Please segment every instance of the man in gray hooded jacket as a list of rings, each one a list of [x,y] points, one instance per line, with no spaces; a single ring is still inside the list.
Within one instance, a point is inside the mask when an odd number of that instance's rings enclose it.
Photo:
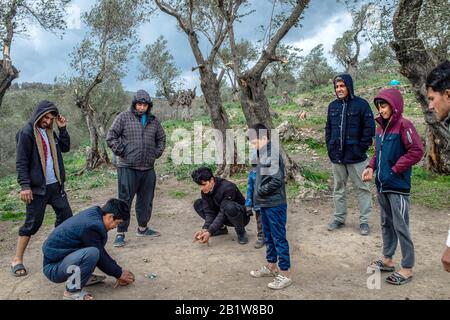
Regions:
[[[150,113],[153,104],[149,94],[143,90],[139,90],[134,97],[130,109],[119,114],[114,121],[107,135],[107,143],[117,157],[118,183],[119,199],[126,201],[130,207],[135,195],[137,196],[135,208],[138,225],[136,235],[140,237],[151,236],[160,236],[158,232],[147,227],[151,217],[156,178],[154,167],[155,160],[161,157],[165,148],[165,132],[156,117]],[[130,220],[119,224],[114,246],[119,247],[125,245],[125,234],[128,230]]]

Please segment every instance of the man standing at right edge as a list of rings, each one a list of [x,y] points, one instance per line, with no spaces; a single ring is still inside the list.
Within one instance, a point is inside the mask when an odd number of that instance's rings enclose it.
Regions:
[[[450,131],[450,61],[447,60],[431,71],[426,80],[426,85],[429,104],[428,106],[430,112],[434,112],[437,119]],[[450,230],[449,228],[447,243],[441,260],[446,271],[450,273]]]

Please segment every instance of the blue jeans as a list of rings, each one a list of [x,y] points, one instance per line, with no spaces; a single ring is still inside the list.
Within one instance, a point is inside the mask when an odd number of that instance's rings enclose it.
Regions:
[[[80,286],[75,285],[74,289],[66,284],[66,290],[70,292],[76,292],[81,290],[86,284],[96,267],[99,257],[99,250],[95,246],[78,250],[66,256],[62,261],[45,265],[43,271],[45,276],[51,281],[55,283],[62,283],[68,280],[72,275],[73,269],[71,272],[70,270],[72,266],[79,267],[80,271]]]
[[[286,236],[287,206],[288,205],[282,205],[276,207],[260,208],[260,212],[266,247],[266,258],[269,263],[278,263],[280,270],[285,271],[290,270],[290,264],[289,245]]]

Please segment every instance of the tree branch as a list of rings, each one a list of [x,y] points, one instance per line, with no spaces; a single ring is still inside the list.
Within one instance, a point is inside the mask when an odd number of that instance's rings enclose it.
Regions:
[[[297,2],[291,13],[291,14],[288,18],[278,30],[274,36],[270,41],[267,47],[254,67],[245,73],[245,76],[249,76],[251,74],[257,74],[261,75],[264,71],[268,64],[274,61],[277,61],[275,54],[276,49],[279,43],[292,27],[299,19],[304,10],[309,3],[309,0],[297,0]]]
[[[223,68],[220,73],[217,79],[217,83],[219,84],[221,83],[223,78],[225,74],[226,69],[224,68]]]
[[[185,25],[185,24],[180,14],[177,13],[174,8],[173,8],[168,4],[160,0],[155,0],[156,5],[158,6],[161,11],[176,18],[180,27],[185,33],[189,35],[189,34],[192,30],[192,29]]]

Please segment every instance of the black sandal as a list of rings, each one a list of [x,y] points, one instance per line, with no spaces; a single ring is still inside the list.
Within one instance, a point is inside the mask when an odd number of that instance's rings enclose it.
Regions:
[[[382,260],[375,260],[377,261],[373,261],[369,266],[371,268],[376,269],[374,270],[379,270],[383,272],[394,272],[395,270],[395,266],[388,266],[385,264],[384,264]]]
[[[385,279],[386,282],[390,284],[397,285],[402,285],[407,283],[411,281],[413,277],[414,276],[407,277],[407,278],[397,272],[395,272],[393,273]]]
[[[27,275],[27,271],[23,264],[17,264],[13,266],[11,266],[11,271],[15,277],[22,277]],[[25,271],[22,273],[17,273],[20,271]]]

